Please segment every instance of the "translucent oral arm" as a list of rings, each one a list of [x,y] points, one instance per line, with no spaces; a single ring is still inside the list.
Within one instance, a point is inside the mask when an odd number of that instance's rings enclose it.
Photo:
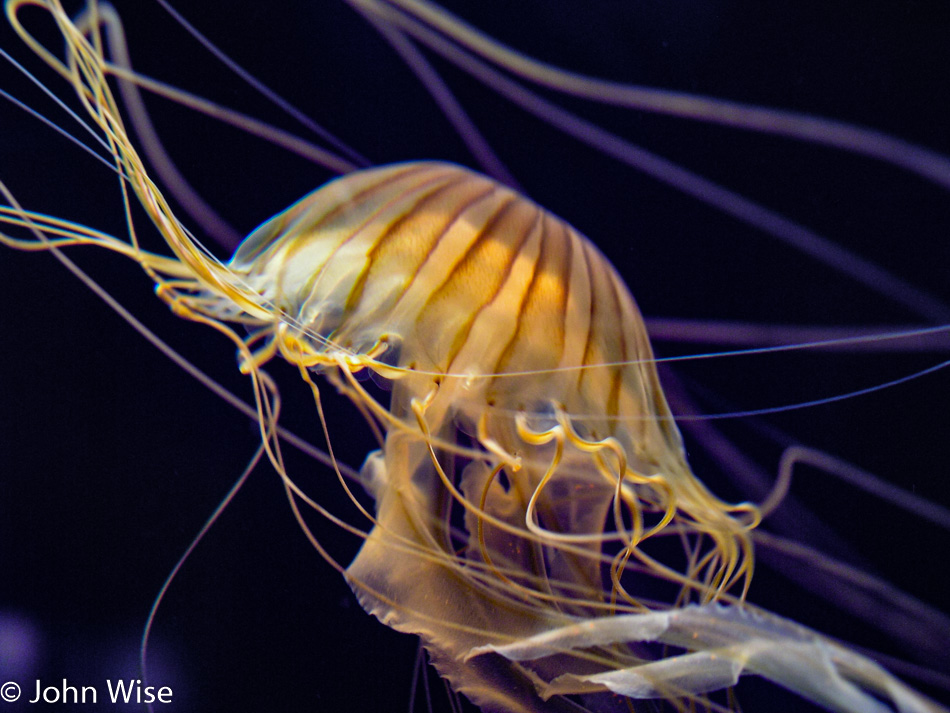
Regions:
[[[839,646],[808,629],[781,618],[734,607],[711,604],[672,611],[616,616],[584,621],[505,645],[478,647],[470,656],[493,652],[515,661],[529,661],[571,650],[627,642],[656,642],[689,649],[688,653],[619,670],[581,676],[568,673],[554,679],[540,690],[542,698],[604,689],[636,699],[671,698],[707,693],[735,685],[742,673],[758,674],[832,711],[847,713],[933,713],[946,710],[909,689],[875,662]]]

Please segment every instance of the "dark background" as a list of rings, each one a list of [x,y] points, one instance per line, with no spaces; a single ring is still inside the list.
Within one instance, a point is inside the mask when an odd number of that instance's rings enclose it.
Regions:
[[[255,427],[160,355],[49,256],[3,251],[0,255],[0,663],[3,681],[88,684],[135,675],[138,638],[160,584],[255,450]],[[950,15],[940,3],[710,2],[546,2],[453,3],[455,11],[504,42],[560,66],[611,79],[800,111],[857,122],[949,154]],[[183,567],[159,610],[150,651],[150,679],[175,688],[175,710],[406,710],[413,675],[415,639],[392,633],[361,611],[344,582],[303,540],[274,474],[262,466]],[[646,316],[812,325],[912,324],[922,319],[747,227],[587,148],[513,107],[437,59],[436,64],[527,194],[589,235],[623,273]],[[562,100],[584,116],[774,208],[942,298],[950,277],[947,194],[903,172],[835,151],[662,117]],[[462,143],[391,49],[351,10],[339,2],[202,2],[179,8],[224,51],[375,164],[430,157],[472,164]],[[773,473],[782,448],[754,431],[762,425],[833,453],[933,501],[950,505],[945,444],[950,436],[947,371],[863,398],[759,419],[719,422],[743,454]],[[332,176],[326,170],[162,99],[148,103],[162,138],[190,182],[242,234]],[[948,611],[947,533],[816,471],[804,471],[792,488],[805,507],[839,534],[859,563],[936,607]],[[894,379],[947,358],[944,352],[812,353],[693,362],[677,370],[680,379],[716,395],[700,405],[711,412],[769,407],[833,395]],[[108,171],[4,101],[0,106],[0,176],[24,205],[120,234],[124,229],[116,182]],[[116,2],[127,24],[133,61],[140,71],[299,132],[304,131],[220,66],[152,2]],[[170,344],[244,398],[250,393],[223,338],[170,316],[134,265],[99,251],[71,252],[98,281]],[[813,582],[805,571],[786,579],[761,566],[750,596],[757,603],[851,641],[950,673],[950,660],[900,645],[807,593]],[[344,461],[357,467],[373,442],[352,409],[333,402],[329,426]],[[322,441],[308,390],[276,365],[286,403],[284,423],[316,443]],[[290,471],[313,496],[351,517],[332,472],[292,453]],[[707,454],[687,431],[689,453],[696,472],[727,500],[748,497],[728,478],[735,462]],[[744,710],[801,710],[799,700],[774,695],[774,688],[751,681],[739,688]],[[0,84],[61,122],[61,115],[3,65]],[[359,543],[327,527],[320,535],[344,565]],[[62,93],[4,25],[0,42]],[[715,350],[719,346],[659,343],[661,356]],[[16,638],[17,656],[1,647]]]

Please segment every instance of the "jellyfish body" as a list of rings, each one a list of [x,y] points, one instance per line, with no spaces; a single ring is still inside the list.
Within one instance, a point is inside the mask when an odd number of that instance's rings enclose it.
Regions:
[[[382,451],[367,462],[361,479],[376,501],[375,522],[347,576],[365,607],[393,626],[421,635],[452,684],[491,709],[570,706],[557,698],[542,704],[533,674],[549,684],[560,674],[597,675],[565,638],[563,658],[531,664],[506,664],[504,644],[592,618],[610,621],[614,611],[660,610],[726,594],[747,572],[743,538],[751,510],[737,518],[691,476],[657,382],[638,312],[612,269],[589,244],[561,222],[495,184],[450,166],[427,165],[356,174],[325,189],[351,229],[363,225],[360,209],[383,217],[349,243],[355,250],[312,246],[340,261],[329,278],[320,259],[285,262],[276,252],[302,237],[293,222],[322,199],[305,200],[252,235],[226,271],[197,262],[207,274],[222,279],[223,294],[200,280],[192,284],[220,299],[211,316],[247,314],[257,329],[272,318],[271,346],[298,363],[326,372],[343,391],[364,404],[385,435]],[[494,220],[527,227],[481,243],[488,282],[462,281],[443,291],[445,274],[424,275],[426,242],[451,254],[448,226],[480,198],[489,209],[452,235],[477,243],[477,226]],[[658,561],[645,562],[661,530],[671,533],[694,519],[706,539],[655,551],[676,565],[659,574]],[[357,202],[360,181],[415,171],[429,180],[389,196],[371,191]],[[656,652],[617,634],[606,639],[613,667]],[[570,314],[574,327],[603,323],[590,354],[557,332]],[[350,376],[372,370],[393,384],[389,403],[370,398]],[[560,275],[544,315],[531,300],[535,283],[530,275]],[[385,230],[401,234],[400,252],[410,243],[417,261],[385,254]],[[541,250],[559,243],[597,267],[585,277],[563,250]],[[161,292],[175,309],[194,309],[187,293]],[[194,279],[194,264],[172,271],[177,279]],[[661,693],[705,692],[700,685],[677,690],[675,685]],[[424,207],[445,202],[456,207],[427,214]],[[510,308],[489,314],[495,299]],[[501,281],[522,287],[504,295]],[[612,306],[595,318],[592,304]],[[718,620],[714,609],[705,609],[707,623]],[[508,339],[489,340],[498,326]],[[300,227],[320,222],[305,214]],[[459,192],[437,185],[454,181]],[[476,652],[492,645],[501,653]],[[286,269],[299,264],[302,276]]]
[[[489,709],[517,709],[498,681],[489,682],[465,656],[490,641],[543,632],[570,614],[592,616],[627,607],[644,608],[642,581],[653,575],[675,581],[683,601],[709,599],[729,590],[751,570],[747,529],[692,476],[658,382],[642,319],[623,283],[597,249],[568,225],[507,188],[454,165],[431,163],[400,165],[352,173],[325,186],[258,228],[240,247],[228,267],[281,317],[273,338],[287,359],[349,374],[365,367],[393,381],[389,405],[376,404],[355,381],[340,385],[379,420],[386,437],[383,450],[366,464],[364,481],[376,500],[375,524],[346,575],[364,606],[394,628],[421,635],[438,667],[459,690]],[[642,552],[646,538],[672,532],[690,543],[678,563],[657,562]],[[640,584],[628,592],[623,569],[632,557]],[[609,570],[602,561],[605,542],[618,553]],[[614,590],[602,591],[605,576]]]

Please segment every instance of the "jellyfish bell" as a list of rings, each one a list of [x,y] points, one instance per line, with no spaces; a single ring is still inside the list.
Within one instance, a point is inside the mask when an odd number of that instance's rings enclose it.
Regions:
[[[877,323],[880,319],[886,322],[884,315],[891,315],[893,319],[909,319],[903,308],[894,307],[891,301],[848,286],[847,280],[839,279],[833,272],[797,257],[794,252],[771,244],[729,219],[723,219],[702,206],[696,207],[695,199],[676,198],[674,193],[646,185],[650,182],[638,179],[634,171],[619,168],[612,162],[601,163],[594,152],[566,153],[565,140],[535,121],[526,119],[514,112],[509,121],[478,122],[492,127],[494,146],[517,153],[520,149],[530,154],[530,160],[517,161],[518,170],[513,172],[531,195],[554,208],[589,235],[593,236],[625,274],[647,315],[689,315],[709,320],[723,320],[723,313],[734,319],[777,322],[779,325],[799,319],[793,308],[803,302],[809,316],[801,320],[804,324],[813,324],[820,317],[829,323]],[[814,169],[812,161],[819,160],[811,151],[796,144],[792,150],[776,140],[762,140],[754,137],[734,140],[737,144],[747,140],[753,147],[766,146],[761,155],[771,156],[774,153],[796,168],[789,170],[787,167],[779,176],[766,180],[766,167],[763,166],[760,154],[744,160],[753,162],[757,170],[738,179],[745,190],[758,196],[760,190],[785,208],[786,212],[801,218],[806,223],[836,226],[839,220],[861,221],[854,232],[873,234],[871,231],[907,235],[907,213],[936,216],[931,224],[923,219],[914,227],[913,246],[925,246],[926,250],[902,250],[900,255],[891,255],[892,249],[885,249],[885,258],[906,265],[901,271],[913,275],[915,284],[936,285],[939,293],[939,266],[946,262],[938,257],[942,242],[926,239],[925,230],[938,232],[945,209],[939,199],[925,208],[916,207],[926,203],[925,194],[931,190],[916,179],[908,179],[910,185],[902,188],[904,176],[889,169],[872,168],[862,161],[834,155],[847,167],[839,170],[846,176],[840,183],[845,187],[837,191],[829,191],[831,198],[804,190],[805,200],[802,199],[803,190],[793,188],[797,180],[806,183],[816,175],[830,171],[824,167]],[[921,443],[921,434],[940,432],[940,408],[929,407],[940,390],[912,385],[901,387],[901,399],[897,402],[890,401],[890,393],[865,398],[887,398],[880,410],[862,407],[858,401],[835,407],[830,416],[825,416],[819,408],[805,410],[802,414],[793,413],[771,417],[776,420],[767,422],[798,434],[807,434],[807,442],[821,444],[823,448],[846,455],[848,459],[864,464],[866,456],[886,460],[886,456],[879,453],[899,443],[889,465],[883,469],[891,473],[912,473],[915,483],[922,483],[921,490],[927,490],[926,479],[937,472],[927,446],[932,445],[931,438]],[[909,365],[928,361],[928,355],[899,356],[897,353],[890,358],[821,353],[817,356],[803,356],[791,366],[781,356],[735,358],[690,364],[685,367],[694,369],[691,380],[713,385],[715,391],[726,394],[726,403],[718,409],[714,398],[711,406],[704,403],[705,410],[743,411],[743,402],[754,406],[785,404],[808,399],[801,394],[806,384],[816,390],[807,392],[810,397],[829,393],[821,390],[822,382],[828,384],[833,393],[854,388],[881,378],[881,373],[890,374],[897,359],[908,359]],[[898,571],[911,557],[922,557],[912,577],[890,576],[925,598],[934,599],[933,592],[940,591],[940,575],[933,570],[933,552],[938,550],[920,546],[920,543],[937,543],[940,532],[924,528],[916,531],[916,536],[911,534],[915,526],[912,520],[886,507],[872,511],[880,513],[868,517],[868,509],[877,506],[830,480],[821,471],[802,471],[795,481],[809,493],[820,488],[820,494],[808,498],[808,507],[818,511],[819,519],[848,530],[848,535],[856,538],[861,555],[877,560],[883,548],[880,523],[886,523],[886,544],[893,545],[901,554],[899,556],[883,557],[887,561],[874,563],[885,571]],[[217,405],[212,406],[203,420],[184,427],[178,438],[194,440],[168,440],[160,451],[166,454],[160,460],[141,456],[134,458],[136,465],[125,470],[130,473],[132,468],[153,461],[167,465],[170,453],[211,453],[201,460],[199,471],[187,478],[184,488],[191,496],[212,470],[238,473],[243,463],[232,463],[230,466],[216,461],[215,454],[231,452],[236,438],[253,440],[253,433],[242,424],[235,426],[239,435],[226,438],[215,432],[223,420]],[[460,148],[455,144],[435,149],[421,145],[408,149],[413,142],[413,133],[405,124],[440,125],[437,119],[419,121],[416,107],[428,106],[423,94],[414,101],[412,115],[398,117],[400,122],[406,122],[392,127],[389,144],[397,148],[372,151],[379,139],[366,139],[364,136],[354,141],[365,152],[373,155],[374,161],[385,162],[401,158],[414,158],[425,154],[458,159]],[[113,432],[116,420],[139,424],[135,431],[151,434],[169,428],[162,414],[174,414],[179,426],[187,415],[195,412],[191,400],[201,398],[190,385],[182,388],[186,393],[162,409],[155,403],[159,395],[152,395],[145,399],[146,411],[158,415],[157,422],[147,421],[145,415],[137,418],[118,418],[113,414],[108,427],[99,428],[99,435],[111,446],[132,436]],[[237,193],[241,189],[223,185],[232,182],[222,180],[221,175],[234,176],[236,183],[245,180],[239,168],[255,162],[250,154],[253,142],[241,137],[240,142],[241,150],[231,152],[237,159],[240,167],[214,171],[213,179],[201,186],[202,192],[212,195],[222,188],[242,197],[235,201],[234,211],[247,211],[246,204],[264,202],[261,184],[273,184],[259,175],[248,181],[243,193]],[[729,161],[741,147],[733,148],[732,134],[716,133],[715,129],[690,127],[690,132],[697,131],[693,139],[683,138],[684,154],[688,146],[698,161],[711,164],[713,172],[725,169],[715,165],[728,160],[721,155],[726,153]],[[294,181],[304,184],[287,189],[288,194],[268,200],[270,205],[262,206],[256,215],[245,219],[247,233],[253,224],[282,205],[287,205],[326,177],[313,180],[312,168],[294,176]],[[120,389],[119,394],[141,393],[154,381],[162,384],[172,383],[174,369],[167,369],[164,377],[152,377],[152,369],[163,369],[165,365],[152,367],[143,349],[137,359],[131,359],[136,364],[135,373],[139,381],[133,381],[131,388]],[[702,472],[704,480],[715,479],[716,461],[725,462],[727,471],[735,466],[735,459],[721,451],[707,458],[701,458],[699,442],[688,441],[695,470]],[[322,607],[309,600],[312,589],[320,589],[322,593],[329,587],[321,577],[318,584],[316,575],[303,587],[309,602],[293,610],[304,611],[313,608],[315,622],[326,621],[322,615],[328,610],[340,612],[339,601],[334,601],[332,594]],[[348,623],[348,632],[327,648],[339,653],[341,659],[349,649],[357,660],[380,653],[379,651],[365,651],[364,647],[354,647],[353,641],[358,641],[354,631],[365,624]],[[770,596],[779,599],[790,589],[784,582],[774,582],[774,588],[757,593],[758,582],[768,582],[768,569],[760,566],[752,590],[752,600],[772,606]],[[530,134],[552,151],[549,155],[539,155],[529,142],[516,138],[525,134],[514,129],[520,122],[532,121]],[[27,263],[22,255],[4,254],[4,263],[22,265],[17,269],[19,273],[10,276],[11,281],[32,275],[34,262]],[[373,99],[384,105],[383,98],[371,86],[373,71],[347,83],[348,91],[353,91],[354,86],[366,89]],[[112,355],[87,370],[110,375],[109,382],[118,377],[117,358]],[[737,241],[743,240],[741,248],[733,247],[731,250],[712,243],[709,239],[697,240],[697,235],[707,236],[712,234],[728,235]],[[222,154],[208,151],[215,155],[206,159],[200,152],[208,149],[203,145],[192,148],[194,161],[220,167],[227,158]],[[85,371],[71,362],[70,374],[62,374],[62,363],[56,362],[46,371],[47,377],[66,378],[67,382],[77,381],[75,372]],[[220,362],[226,364],[227,369],[215,368],[216,373],[233,372],[234,360],[227,347],[207,347],[210,352],[220,355]],[[809,609],[796,618],[812,623],[822,617],[822,611],[829,608],[813,600]],[[639,120],[652,135],[662,133],[655,128],[664,126],[677,127],[677,121],[643,118]],[[104,326],[90,323],[78,315],[73,321],[85,325],[90,332],[89,336],[99,340],[107,339]],[[84,402],[96,402],[104,406],[101,390],[108,386],[97,382],[84,394]],[[299,535],[287,534],[288,543],[275,543],[270,550],[281,552],[286,559],[298,559],[293,556],[293,545],[288,541]],[[846,639],[861,638],[866,635],[866,630],[875,628],[863,623],[861,629],[844,626],[846,630],[840,633]],[[181,339],[186,345],[206,338],[198,335],[199,330],[182,327]],[[281,518],[272,511],[259,528],[252,528],[261,532],[274,532],[275,521]],[[325,625],[313,634],[310,644],[299,644],[300,649],[310,651],[318,645],[313,642],[328,635]],[[870,540],[851,534],[860,528],[863,520],[874,523]],[[554,180],[554,164],[571,166],[571,175],[567,179]],[[752,97],[752,101],[787,106],[789,103],[784,95],[772,100],[767,93],[761,98]],[[583,180],[578,177],[587,174],[588,164],[597,164],[604,173],[597,179]],[[767,463],[777,463],[780,446],[763,446]],[[43,311],[43,323],[50,324],[52,316],[67,307],[58,303]],[[97,449],[92,443],[103,443],[100,441],[89,441],[79,452],[87,456],[90,451],[113,451],[102,444]],[[69,360],[80,359],[79,336],[70,341]],[[751,453],[749,433],[739,433],[739,443],[742,443],[741,454]],[[331,434],[338,449],[343,439],[339,430],[349,430],[345,425],[334,429],[331,421]],[[702,219],[698,227],[687,227],[686,215],[699,212]],[[117,486],[109,489],[110,498],[128,481],[114,475],[111,482]],[[861,367],[874,370],[870,372],[868,381],[860,381],[855,361],[861,362]],[[804,109],[828,115],[840,115],[838,111],[804,105]],[[355,448],[353,458],[348,462],[358,463],[366,447],[365,441]],[[388,51],[383,44],[367,39],[368,46],[381,55]],[[211,495],[195,517],[195,527],[208,512]],[[838,202],[846,202],[850,208],[853,192],[866,194],[857,198],[859,207],[848,210]],[[651,213],[663,220],[664,228],[649,229]],[[737,90],[713,89],[705,93],[735,97]],[[342,114],[353,102],[328,101],[327,104],[341,105],[333,112]],[[138,302],[143,310],[149,297],[146,284],[142,288]],[[99,271],[118,275],[128,265],[113,266]],[[355,133],[362,133],[362,125],[352,119],[343,119],[342,123],[350,123]],[[621,34],[622,23],[613,22],[607,35]],[[59,335],[66,334],[70,324],[45,330]],[[167,482],[167,476],[142,477],[147,483]],[[230,548],[231,551],[252,552],[250,542]],[[178,512],[178,495],[168,503],[166,511]],[[122,352],[131,348],[131,338],[124,338],[118,348]],[[190,347],[189,355],[200,360],[203,348]],[[729,497],[728,483],[714,488],[714,491]],[[854,176],[852,172],[879,174],[877,181],[868,180],[867,176]],[[862,245],[858,252],[865,254],[877,250],[874,245]],[[379,134],[379,119],[374,116],[367,122]],[[863,438],[852,443],[845,437],[857,431]],[[677,346],[660,344],[665,353],[676,353]],[[57,216],[64,212],[53,202],[48,210]],[[301,410],[313,419],[312,405],[301,405]],[[220,601],[219,586],[209,595],[211,601]],[[5,372],[14,376],[25,368],[21,364]],[[396,663],[389,666],[405,665],[406,655],[395,656]],[[111,284],[110,289],[124,293],[127,287],[121,284]],[[59,301],[68,304],[76,299],[66,292]],[[852,187],[877,183],[877,187],[858,191]],[[901,126],[894,134],[913,135],[916,128],[903,131]],[[493,33],[500,35],[513,31],[491,26]],[[54,289],[61,289],[52,283],[62,283],[59,275],[48,280]],[[534,167],[542,175],[534,175],[524,164],[538,164]],[[709,145],[721,142],[724,146],[717,154]],[[384,645],[368,647],[381,650],[394,645],[391,639]],[[169,556],[171,560],[183,549],[177,544]],[[740,429],[727,422],[722,428],[728,432]],[[637,220],[620,220],[617,216],[626,217],[635,211]],[[728,249],[729,260],[713,260]],[[879,195],[870,193],[871,189],[889,197],[892,202],[885,202]],[[80,314],[89,314],[95,307],[87,304]],[[221,576],[235,578],[233,566]],[[28,470],[19,456],[17,471]],[[291,387],[281,390],[285,399],[290,399]],[[199,609],[194,603],[183,608],[197,613]],[[222,437],[222,443],[216,447],[208,441]],[[285,404],[283,412],[286,418],[294,418]],[[885,428],[886,437],[868,434],[878,434],[877,428]],[[269,177],[276,175],[278,170],[268,165]],[[84,221],[98,225],[98,215]],[[579,31],[564,32],[570,38],[581,34]],[[612,76],[609,68],[594,73]],[[266,66],[266,63],[250,61],[249,66]],[[832,185],[837,185],[838,175],[831,173]],[[66,457],[69,462],[75,463],[73,450]],[[162,324],[163,315],[155,314],[154,320]],[[302,546],[299,559],[313,556],[302,553],[306,548]],[[765,401],[763,394],[774,396],[774,401]],[[169,466],[158,468],[161,472],[175,470]],[[299,8],[300,13],[315,12],[313,9]],[[156,50],[151,57],[168,56]],[[34,349],[30,353],[40,358],[40,349]],[[620,237],[615,245],[610,238],[613,234]],[[192,567],[209,568],[211,564],[191,565]],[[793,607],[795,602],[782,601],[782,605]],[[285,505],[279,502],[274,505],[285,512]],[[899,204],[902,209],[881,210]],[[842,234],[833,228],[829,231],[837,237]],[[608,214],[616,219],[616,223],[608,223]],[[355,113],[370,114],[363,107]],[[825,494],[838,490],[836,498]],[[507,41],[517,45],[517,36]],[[371,666],[378,672],[384,665]],[[120,225],[113,232],[123,234]],[[936,146],[937,140],[923,142]],[[935,486],[929,485],[929,494],[934,492]],[[865,455],[869,450],[876,452],[874,456]],[[316,82],[308,82],[310,86],[322,86]],[[223,563],[230,560],[221,555],[220,560]],[[921,269],[919,275],[914,265],[928,269]],[[224,628],[237,630],[237,624]],[[164,137],[169,131],[165,126],[162,131]],[[75,487],[75,476],[68,487]],[[342,76],[342,69],[338,68],[336,76]],[[872,312],[873,322],[865,312]],[[98,206],[93,206],[97,213],[102,211]],[[843,232],[850,237],[852,229]],[[303,61],[298,66],[311,66]],[[99,168],[88,170],[93,175]],[[689,246],[689,251],[676,245]],[[133,523],[127,530],[137,529]],[[652,83],[665,84],[663,79]],[[914,98],[905,104],[912,106]],[[189,462],[197,459],[185,456]],[[866,224],[862,213],[867,212]],[[728,141],[718,137],[730,136]],[[256,542],[260,535],[250,538]],[[143,595],[147,600],[152,592]],[[741,290],[733,286],[741,283]],[[751,390],[751,398],[744,389]],[[22,426],[15,433],[22,434]],[[267,639],[273,643],[273,634]],[[796,172],[801,174],[801,179],[797,179]],[[21,312],[22,319],[29,316]],[[776,606],[783,614],[786,610]],[[803,155],[786,156],[786,153]],[[245,197],[254,194],[253,200]],[[147,370],[141,365],[150,364]],[[314,111],[312,113],[322,116],[322,113]],[[351,43],[363,47],[363,43]],[[165,528],[155,527],[160,532]],[[183,535],[186,540],[190,533]]]

